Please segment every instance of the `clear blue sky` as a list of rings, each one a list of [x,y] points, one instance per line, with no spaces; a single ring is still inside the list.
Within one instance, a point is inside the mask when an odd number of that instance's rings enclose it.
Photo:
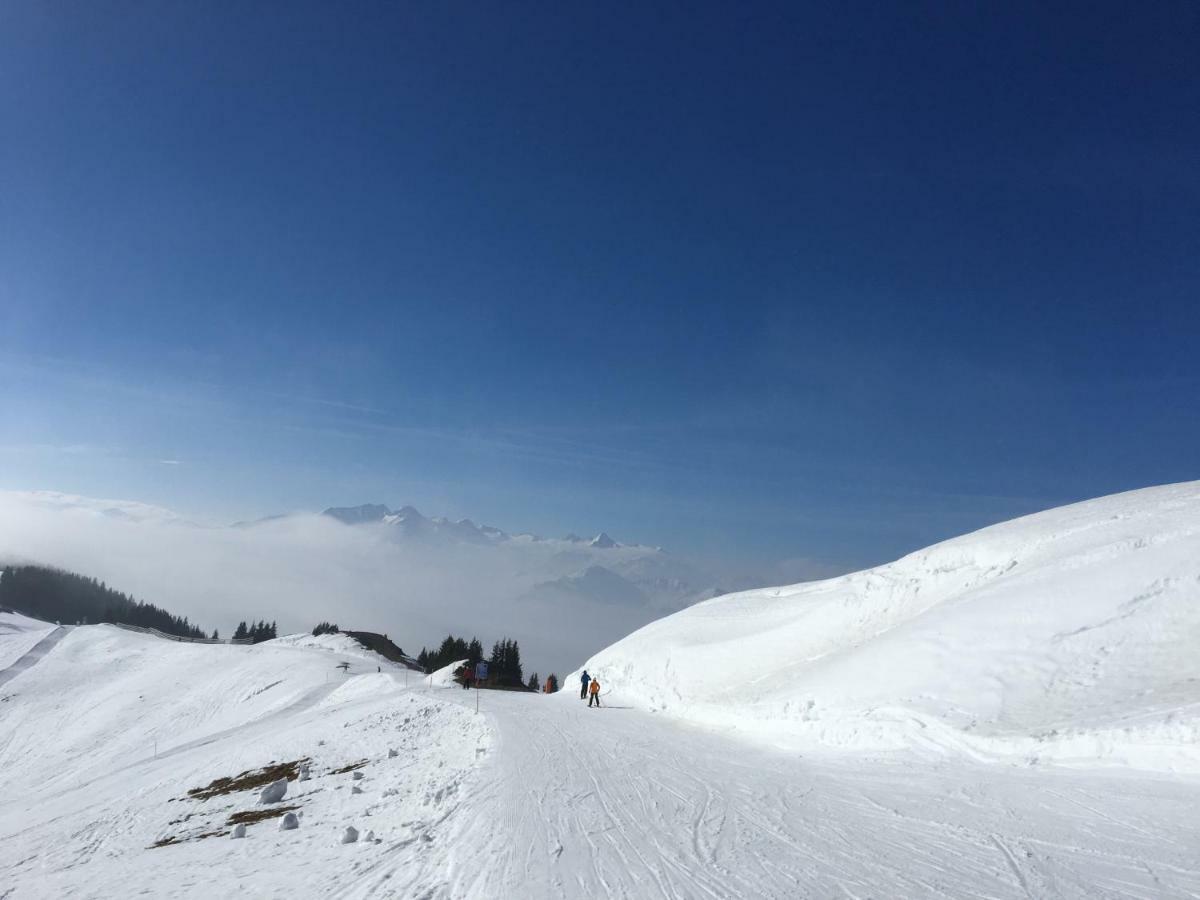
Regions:
[[[1196,3],[1060,4],[463,4],[13,3],[0,12],[0,485],[138,499],[220,519],[377,500],[550,533],[605,528],[620,537],[755,561],[804,556],[850,564],[874,562],[983,524],[1065,501],[1200,475],[1200,14]]]

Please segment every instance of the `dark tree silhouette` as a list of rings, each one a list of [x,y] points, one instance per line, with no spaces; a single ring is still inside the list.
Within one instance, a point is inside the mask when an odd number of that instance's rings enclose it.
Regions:
[[[36,618],[73,623],[86,621],[129,625],[150,628],[182,637],[205,638],[207,633],[187,620],[151,604],[138,601],[127,594],[108,588],[105,582],[57,569],[35,566],[5,568],[0,576],[0,606],[9,607]]]

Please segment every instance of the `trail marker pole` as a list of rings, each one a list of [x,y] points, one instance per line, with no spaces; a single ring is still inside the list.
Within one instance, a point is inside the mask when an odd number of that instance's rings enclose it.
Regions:
[[[488,663],[481,660],[475,664],[474,676],[475,680],[476,697],[477,701],[476,712],[478,715],[479,709],[479,686],[486,681],[488,674]]]

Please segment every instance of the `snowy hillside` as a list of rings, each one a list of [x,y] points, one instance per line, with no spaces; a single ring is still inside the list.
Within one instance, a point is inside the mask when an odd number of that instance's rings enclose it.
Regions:
[[[1200,777],[1113,769],[993,765],[961,755],[877,754],[797,755],[632,708],[608,692],[600,709],[586,707],[571,688],[553,697],[518,691],[463,691],[447,669],[427,679],[394,667],[339,635],[294,635],[252,646],[185,644],[103,625],[60,628],[0,614],[0,647],[9,659],[37,635],[41,637],[0,672],[0,897],[10,900],[131,897],[409,898],[480,900],[591,898],[796,897],[1183,898],[1197,896]],[[726,677],[733,692],[747,687]]]
[[[1130,492],[1021,518],[927,548],[891,564],[827,581],[718,597],[651,624],[589,659],[586,665],[616,700],[784,744],[871,748],[923,745],[951,746],[976,755],[1067,760],[1105,759],[1153,768],[1200,769],[1200,481]]]
[[[491,744],[483,719],[404,689],[407,674],[337,634],[304,641],[294,637],[252,646],[182,644],[105,625],[72,628],[52,649],[0,689],[0,897],[121,897],[142,891],[157,896],[325,896],[350,880],[348,854],[377,860],[385,852],[402,870],[394,881],[399,890],[416,890],[443,855],[424,851],[459,801],[459,789]],[[289,779],[283,800],[267,804],[258,798],[264,784],[282,778]],[[297,829],[280,831],[282,816],[297,815]],[[348,827],[358,831],[357,847],[343,845]],[[247,823],[245,839],[232,840],[238,822]]]

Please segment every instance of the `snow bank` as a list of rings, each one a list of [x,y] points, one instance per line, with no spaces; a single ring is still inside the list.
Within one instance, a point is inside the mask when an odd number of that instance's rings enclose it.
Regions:
[[[1158,769],[1200,770],[1200,536],[1200,481],[1121,494],[1025,517],[920,550],[892,564],[826,581],[722,596],[650,624],[586,661],[614,701],[634,705],[783,744],[851,748],[950,747],[982,757],[1017,756],[1024,760],[1105,761]]]

